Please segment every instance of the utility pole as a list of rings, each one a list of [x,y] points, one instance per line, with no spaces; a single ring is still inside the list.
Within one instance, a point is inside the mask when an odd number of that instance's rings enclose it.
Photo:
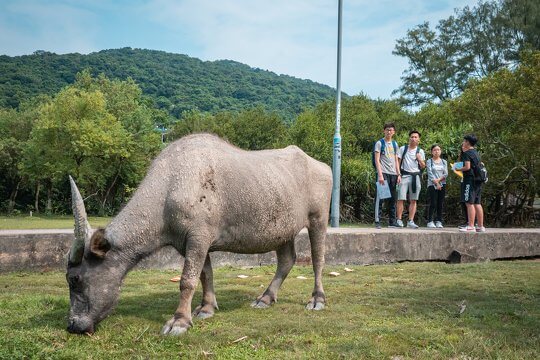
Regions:
[[[341,164],[341,146],[340,123],[341,91],[341,69],[342,25],[342,0],[339,0],[338,11],[338,30],[337,53],[337,83],[336,106],[336,120],[335,131],[333,139],[333,163],[332,167],[333,175],[333,182],[331,208],[331,227],[339,227],[340,197],[340,186]]]

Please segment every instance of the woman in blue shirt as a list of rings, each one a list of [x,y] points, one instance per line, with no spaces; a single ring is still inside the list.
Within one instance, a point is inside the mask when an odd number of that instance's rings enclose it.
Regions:
[[[428,209],[427,228],[443,228],[442,219],[442,213],[446,190],[446,179],[448,176],[448,168],[446,160],[441,158],[441,153],[442,151],[440,145],[436,144],[431,146],[432,158],[428,159],[426,163],[426,168],[428,176],[427,185],[427,195]]]

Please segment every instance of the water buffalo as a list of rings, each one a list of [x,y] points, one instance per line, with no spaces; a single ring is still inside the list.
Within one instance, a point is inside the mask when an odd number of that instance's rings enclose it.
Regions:
[[[96,325],[108,315],[117,303],[123,278],[140,260],[167,245],[174,247],[185,259],[180,282],[180,300],[174,315],[162,328],[162,334],[176,335],[184,333],[192,324],[192,315],[202,318],[212,317],[217,306],[213,285],[213,276],[209,252],[220,251],[249,254],[262,253],[275,250],[277,255],[277,271],[268,288],[251,305],[257,308],[264,308],[276,301],[278,289],[294,265],[296,257],[294,239],[302,228],[307,227],[310,240],[315,282],[312,296],[307,305],[308,309],[319,310],[324,307],[325,301],[322,279],[326,233],[332,184],[331,170],[328,166],[308,156],[295,145],[278,150],[244,151],[215,136],[207,134],[197,134],[182,138],[167,146],[153,162],[148,173],[129,202],[105,229],[98,230],[91,234],[83,201],[74,181],[70,176],[75,222],[75,239],[69,252],[66,278],[70,289],[70,309],[67,331],[74,333],[94,333]],[[203,296],[201,304],[191,311],[191,303],[199,277],[202,284]]]

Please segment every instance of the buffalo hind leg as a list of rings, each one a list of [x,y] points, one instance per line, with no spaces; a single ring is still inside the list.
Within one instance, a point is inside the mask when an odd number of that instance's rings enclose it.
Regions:
[[[310,241],[313,267],[315,280],[313,294],[312,292],[312,297],[306,306],[306,309],[311,310],[322,310],[325,305],[325,296],[322,283],[322,274],[324,265],[326,229],[326,219],[312,219],[310,226],[308,230]]]
[[[296,256],[294,238],[283,245],[276,250],[277,260],[277,269],[273,279],[265,292],[256,299],[251,305],[253,308],[267,308],[273,303],[277,301],[277,293],[282,283],[289,273],[296,261]]]
[[[191,304],[196,287],[203,268],[208,251],[208,247],[204,239],[198,238],[196,239],[192,238],[187,240],[187,245],[185,255],[185,260],[180,282],[180,298],[179,305],[173,317],[168,321],[164,325],[161,332],[164,335],[179,335],[185,333],[192,325]]]
[[[192,315],[202,319],[208,318],[214,316],[214,310],[218,309],[218,307],[215,295],[213,284],[213,272],[211,264],[210,256],[211,255],[207,254],[203,269],[200,278],[203,290],[203,295],[201,304],[194,309]]]

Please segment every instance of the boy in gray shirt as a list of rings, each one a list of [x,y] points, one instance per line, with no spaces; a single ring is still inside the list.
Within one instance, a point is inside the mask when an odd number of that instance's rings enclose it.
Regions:
[[[384,124],[384,137],[376,142],[373,150],[374,162],[376,173],[377,182],[382,185],[386,182],[390,189],[391,197],[385,200],[380,199],[377,191],[375,198],[375,228],[381,228],[379,212],[381,200],[387,203],[389,223],[388,227],[397,227],[396,218],[396,185],[400,183],[399,163],[397,156],[398,146],[395,140],[392,139],[395,133],[395,125],[391,123]]]

